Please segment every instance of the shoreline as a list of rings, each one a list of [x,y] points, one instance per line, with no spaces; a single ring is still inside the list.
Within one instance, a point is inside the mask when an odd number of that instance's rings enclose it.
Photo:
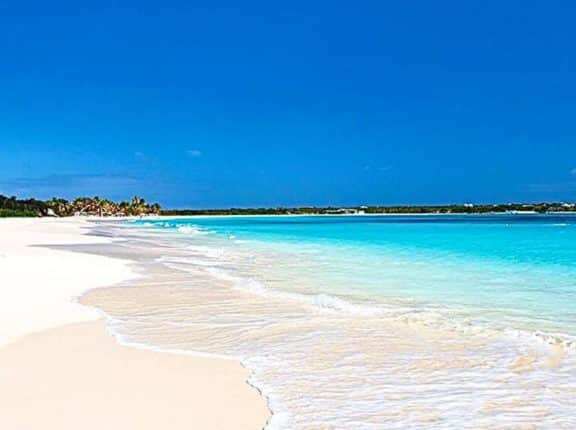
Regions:
[[[0,427],[65,430],[77,428],[78,421],[90,417],[90,422],[82,428],[121,428],[158,429],[170,421],[170,428],[262,429],[269,416],[266,399],[248,381],[248,372],[238,360],[177,353],[126,345],[118,340],[109,326],[110,320],[103,310],[82,304],[82,296],[93,289],[117,287],[128,281],[145,278],[130,267],[132,261],[110,256],[94,255],[65,247],[105,245],[115,242],[115,238],[88,235],[92,218],[40,219],[0,219],[0,235],[5,239],[0,245],[0,266],[8,288],[0,289],[0,359],[3,412],[0,416]],[[138,394],[137,399],[127,401],[126,393]]]
[[[378,423],[381,427],[422,428],[425,423],[438,430],[459,427],[472,420],[482,428],[491,428],[504,423],[527,425],[537,419],[558,423],[573,422],[569,413],[570,393],[562,383],[570,380],[574,357],[554,338],[551,343],[516,332],[479,329],[470,325],[455,326],[434,312],[406,312],[400,307],[400,314],[351,312],[317,287],[308,290],[301,273],[307,273],[307,264],[297,274],[281,272],[283,267],[298,268],[290,258],[283,259],[281,253],[261,252],[250,245],[237,247],[227,234],[217,238],[185,231],[177,232],[173,223],[160,221],[161,229],[138,228],[146,225],[134,225],[131,254],[146,255],[165,276],[156,278],[157,282],[129,293],[113,289],[92,290],[89,300],[119,317],[115,329],[130,341],[149,343],[165,349],[184,349],[237,356],[252,370],[254,383],[266,394],[274,413],[268,428],[315,429],[310,423],[321,423],[334,428],[345,428],[351,424]],[[470,404],[464,417],[455,414],[462,390],[475,394],[474,402]],[[544,413],[548,398],[542,398],[539,388],[543,384],[555,390],[557,406]],[[284,280],[301,286],[305,296],[292,297],[292,287],[280,283]],[[522,403],[509,404],[507,398],[521,399]],[[143,309],[150,313],[151,318],[140,318]]]
[[[540,417],[548,422],[571,423],[569,389],[562,381],[571,381],[574,357],[558,339],[544,340],[538,331],[528,338],[518,331],[475,330],[473,326],[457,327],[440,319],[440,315],[390,314],[388,319],[377,313],[351,312],[338,299],[315,288],[305,301],[287,299],[286,292],[260,294],[260,283],[270,279],[280,281],[283,273],[254,270],[281,265],[279,255],[251,249],[232,249],[226,236],[223,242],[206,241],[204,234],[157,234],[117,219],[30,221],[24,231],[18,231],[18,222],[6,223],[15,242],[33,237],[40,246],[21,246],[23,254],[43,251],[42,258],[61,256],[66,265],[82,266],[85,274],[69,273],[71,280],[83,279],[67,300],[90,316],[89,321],[61,325],[21,337],[0,350],[0,401],[10,409],[0,417],[0,427],[58,430],[75,430],[75,423],[88,417],[96,429],[117,427],[153,430],[166,427],[163,418],[170,416],[170,430],[196,428],[218,429],[309,428],[310,423],[325,423],[339,429],[352,421],[409,426],[435,422],[443,430],[463,421],[443,407],[447,404],[458,404],[460,389],[477,393],[477,408],[470,408],[466,420],[475,420],[482,428],[517,417],[524,424]],[[83,288],[85,279],[95,283],[112,261],[141,275],[112,285]],[[555,390],[557,406],[540,415],[548,400],[539,395],[543,383]],[[48,227],[62,237],[57,241],[41,232]],[[508,397],[522,399],[523,404],[508,405]],[[5,256],[0,243],[0,267]],[[49,286],[45,281],[31,290]],[[429,385],[439,376],[443,382]]]
[[[353,214],[248,214],[240,214],[196,215],[167,215],[147,216],[142,218],[126,217],[97,217],[91,218],[97,220],[114,220],[123,221],[128,220],[137,221],[171,219],[196,219],[201,218],[205,219],[220,218],[245,218],[256,217],[260,218],[289,217],[380,217],[425,217],[436,216],[440,217],[469,216],[474,217],[503,216],[514,216],[531,215],[535,216],[556,215],[576,215],[575,211],[554,212],[540,213],[532,211],[527,211],[523,212],[498,212],[476,213],[375,213]]]

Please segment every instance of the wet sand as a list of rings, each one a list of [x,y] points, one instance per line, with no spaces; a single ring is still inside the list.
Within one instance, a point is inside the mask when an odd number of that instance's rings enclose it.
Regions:
[[[76,298],[91,288],[118,285],[129,280],[134,284],[138,282],[127,261],[117,258],[63,250],[62,246],[111,244],[110,239],[85,235],[90,227],[85,220],[75,219],[57,220],[37,219],[19,220],[0,220],[0,268],[3,280],[0,289],[0,429],[48,430],[105,429],[111,430],[204,429],[256,430],[263,428],[269,415],[265,399],[247,381],[249,374],[238,361],[152,351],[120,345],[108,332],[101,312],[77,303]]]
[[[137,429],[141,430],[178,429],[259,429],[263,427],[268,411],[258,392],[247,385],[248,372],[235,361],[148,351],[119,345],[106,331],[104,320],[70,325],[27,336],[0,350],[0,406],[0,428],[7,429]]]

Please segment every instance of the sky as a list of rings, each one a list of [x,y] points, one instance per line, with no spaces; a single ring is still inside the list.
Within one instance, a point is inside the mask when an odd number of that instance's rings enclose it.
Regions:
[[[47,1],[7,0],[0,3],[0,194],[42,198],[93,195],[121,200],[136,194],[171,208],[194,208],[321,205],[478,203],[520,201],[576,201],[576,4],[572,1],[356,1],[292,0],[288,2],[260,1]]]

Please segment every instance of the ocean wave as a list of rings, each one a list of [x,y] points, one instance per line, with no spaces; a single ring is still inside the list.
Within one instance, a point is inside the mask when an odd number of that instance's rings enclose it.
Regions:
[[[152,228],[160,230],[174,230],[180,233],[190,235],[203,235],[213,233],[209,229],[203,228],[199,226],[188,223],[183,223],[170,221],[166,221],[144,222],[138,221],[136,225],[140,227]]]
[[[180,264],[178,270],[194,274],[191,279],[217,278],[210,288],[185,300],[177,297],[171,306],[163,305],[162,311],[118,321],[115,330],[125,343],[143,347],[151,343],[159,350],[178,352],[182,351],[238,358],[251,373],[249,383],[266,396],[273,413],[266,430],[309,430],[320,428],[375,430],[383,428],[441,430],[466,427],[472,420],[482,428],[535,421],[552,423],[541,428],[561,428],[574,422],[567,407],[566,386],[557,389],[550,419],[540,411],[549,403],[540,399],[542,386],[552,383],[545,363],[564,359],[543,344],[535,349],[521,333],[498,335],[482,331],[461,336],[436,327],[428,331],[414,325],[432,315],[413,313],[411,322],[358,313],[354,305],[337,297],[322,294],[306,296],[273,291],[257,280],[230,274],[228,270]],[[217,292],[223,283],[246,294],[238,295]],[[474,392],[473,403],[462,397],[463,392]],[[568,376],[571,360],[562,370]],[[520,399],[517,406],[508,399]],[[260,299],[245,297],[253,294]]]
[[[548,333],[538,330],[533,331],[509,328],[492,322],[476,321],[472,318],[455,317],[449,316],[456,310],[434,307],[401,305],[396,303],[363,304],[331,294],[304,294],[272,289],[268,288],[264,283],[256,279],[240,275],[233,269],[226,266],[235,266],[225,259],[225,251],[221,249],[197,246],[189,246],[188,248],[201,254],[205,259],[186,257],[162,257],[157,260],[165,264],[172,269],[194,273],[199,270],[231,285],[243,291],[265,297],[277,298],[294,302],[322,310],[336,312],[343,312],[351,315],[366,316],[377,316],[406,324],[422,326],[453,331],[468,335],[501,333],[517,339],[521,338],[552,346],[562,345],[568,350],[576,352],[576,337],[562,333]],[[456,313],[465,314],[470,310],[462,308]]]
[[[176,228],[178,232],[185,234],[208,234],[208,232],[196,227],[187,225],[185,226],[179,226]]]
[[[515,427],[536,422],[544,429],[576,428],[576,419],[571,411],[575,363],[572,338],[563,334],[513,329],[475,320],[462,309],[450,309],[418,303],[399,305],[395,301],[367,303],[350,295],[318,293],[305,294],[286,290],[258,275],[259,264],[270,264],[270,259],[260,260],[256,254],[247,257],[237,250],[223,246],[208,246],[205,239],[189,244],[177,243],[180,256],[164,255],[157,260],[174,270],[191,273],[190,283],[211,286],[193,291],[194,295],[163,306],[160,313],[151,312],[115,322],[114,328],[124,341],[140,345],[152,344],[160,350],[193,351],[239,358],[251,373],[249,382],[267,396],[273,415],[267,430],[303,430],[322,428],[372,430],[389,429],[444,430],[469,427],[473,423],[477,428]]]

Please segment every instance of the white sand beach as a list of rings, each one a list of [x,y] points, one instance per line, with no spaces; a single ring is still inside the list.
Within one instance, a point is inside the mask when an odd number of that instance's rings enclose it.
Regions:
[[[112,285],[136,277],[125,260],[51,249],[46,246],[104,243],[111,239],[84,235],[87,221],[79,219],[12,219],[0,221],[0,350],[0,428],[56,430],[77,429],[173,429],[262,429],[269,414],[265,402],[255,389],[247,384],[248,372],[236,361],[157,352],[121,346],[106,332],[106,323],[102,313],[75,302],[76,298],[89,289]]]

